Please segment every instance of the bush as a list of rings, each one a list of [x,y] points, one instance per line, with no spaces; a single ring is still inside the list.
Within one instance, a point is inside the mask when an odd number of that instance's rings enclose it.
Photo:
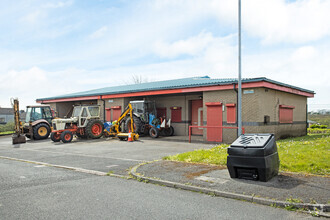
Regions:
[[[0,132],[4,132],[13,131],[15,130],[15,126],[14,122],[10,122],[4,125],[0,125]]]
[[[323,129],[327,129],[327,125],[314,124],[309,127],[312,129],[316,129],[314,128]]]
[[[313,128],[308,128],[308,133],[311,134],[330,134],[330,129]]]

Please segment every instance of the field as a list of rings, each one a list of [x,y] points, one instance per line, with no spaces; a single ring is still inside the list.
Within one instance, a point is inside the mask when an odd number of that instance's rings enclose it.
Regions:
[[[311,134],[306,136],[295,138],[290,138],[277,141],[278,151],[280,159],[280,171],[287,171],[308,174],[312,174],[329,176],[330,174],[330,134]],[[220,145],[208,150],[203,150],[203,149],[165,157],[162,159],[195,163],[202,163],[226,166],[228,145]]]
[[[310,115],[309,113],[308,118],[309,120],[314,121],[318,123],[323,125],[327,125],[329,129],[330,127],[330,115]]]

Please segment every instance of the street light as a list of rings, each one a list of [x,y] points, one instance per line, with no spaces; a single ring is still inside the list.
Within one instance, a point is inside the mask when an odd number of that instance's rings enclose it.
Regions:
[[[238,135],[239,137],[242,133],[242,95],[241,71],[241,0],[238,0]]]

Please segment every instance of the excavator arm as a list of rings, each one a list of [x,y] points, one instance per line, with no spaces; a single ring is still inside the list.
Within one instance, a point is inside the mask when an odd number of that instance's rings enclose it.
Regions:
[[[19,102],[17,98],[15,99],[14,100],[12,97],[11,102],[14,112],[15,130],[15,132],[12,137],[12,143],[15,144],[26,143],[26,138],[24,134],[23,133],[23,128],[21,120],[20,122],[19,109]]]

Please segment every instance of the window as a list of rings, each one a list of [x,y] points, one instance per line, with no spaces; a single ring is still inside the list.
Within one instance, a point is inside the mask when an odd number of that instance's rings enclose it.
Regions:
[[[226,104],[227,110],[227,123],[233,124],[236,123],[236,104]]]
[[[180,122],[182,121],[181,114],[181,109],[183,108],[179,107],[171,107],[171,121],[174,122]]]
[[[96,107],[90,107],[92,106],[88,107],[88,109],[90,113],[91,116],[94,117],[98,117],[99,115],[99,107],[94,106]]]
[[[284,105],[279,105],[279,123],[293,123],[293,109],[296,107],[292,106]]]

